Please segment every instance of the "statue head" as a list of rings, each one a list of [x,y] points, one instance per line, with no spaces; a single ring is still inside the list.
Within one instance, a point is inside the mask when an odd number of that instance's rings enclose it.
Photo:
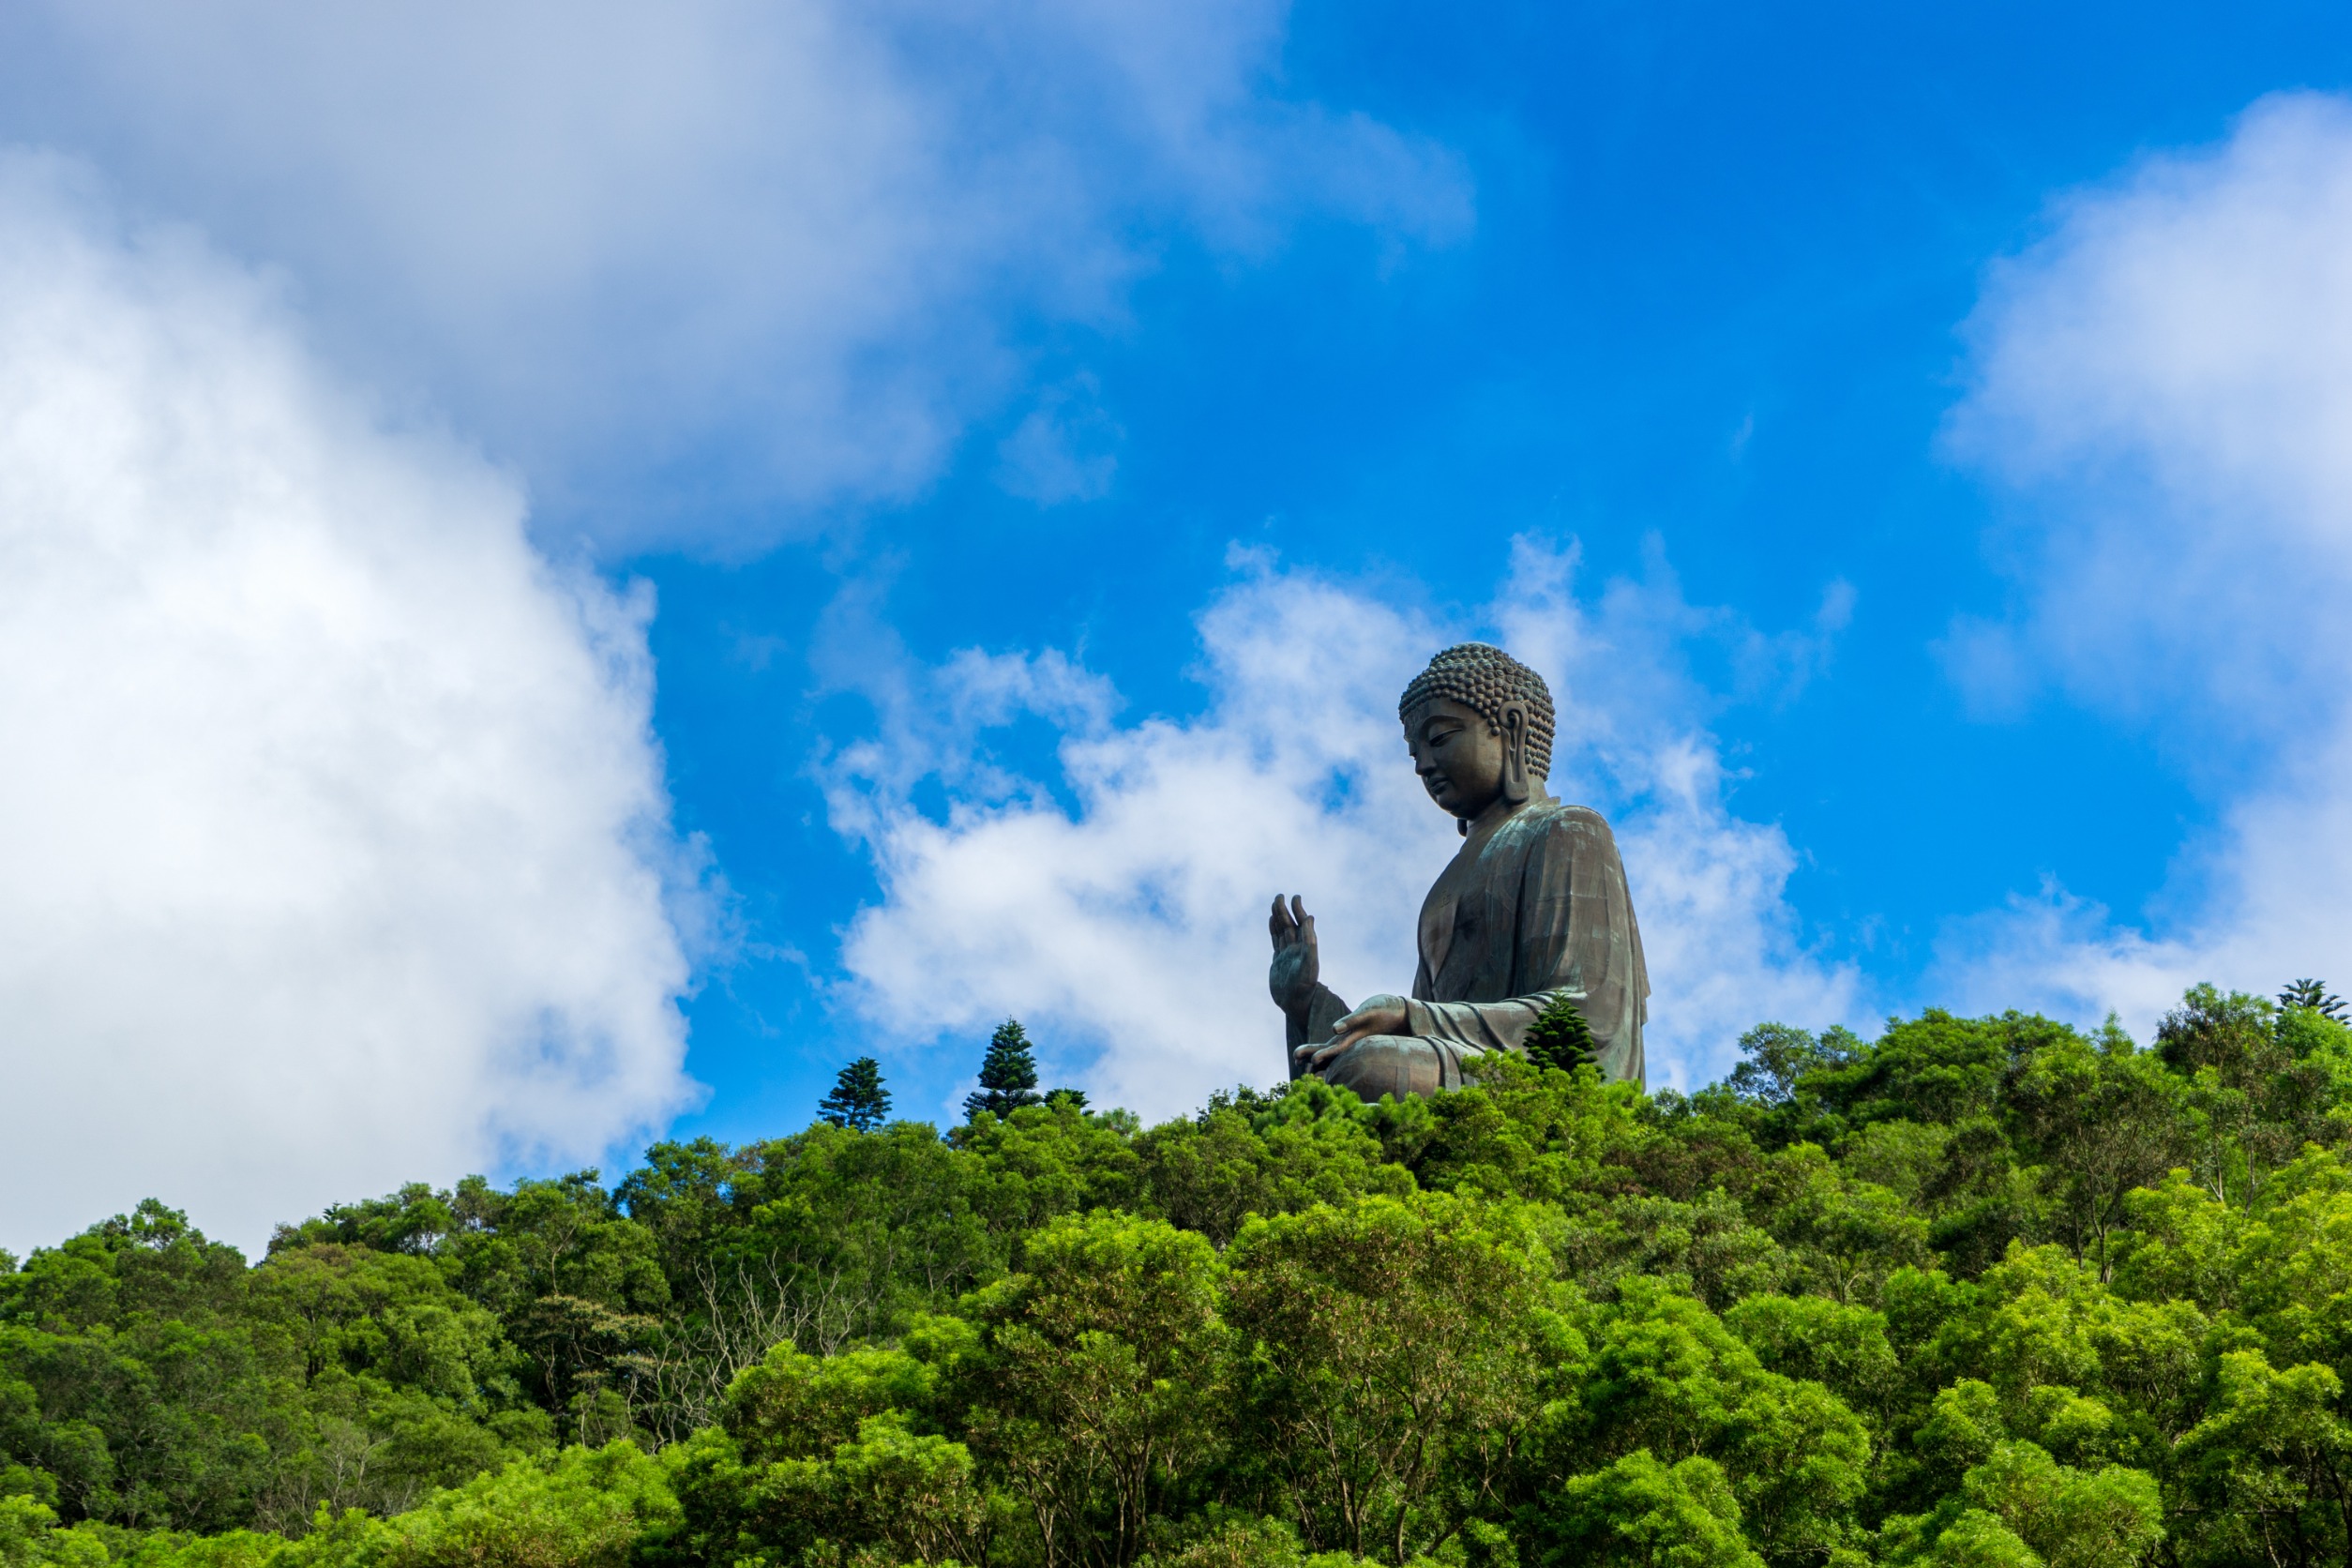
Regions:
[[[1417,770],[1433,799],[1467,826],[1500,800],[1515,805],[1541,794],[1548,768],[1556,716],[1550,695],[1542,676],[1493,645],[1470,641],[1440,651],[1403,692],[1398,708]]]

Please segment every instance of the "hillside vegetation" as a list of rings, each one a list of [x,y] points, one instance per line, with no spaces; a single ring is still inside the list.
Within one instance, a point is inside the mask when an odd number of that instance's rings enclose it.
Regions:
[[[2023,1015],[1894,1020],[1877,1040],[1762,1026],[1729,1081],[1685,1097],[1509,1062],[1440,1100],[1369,1106],[1319,1084],[1219,1096],[1197,1117],[1155,1127],[1061,1096],[954,1127],[827,1125],[746,1147],[665,1142],[624,1177],[411,1187],[284,1229],[255,1266],[157,1201],[0,1270],[0,1564],[241,1568],[966,1564],[975,1568],[1337,1568],[1355,1560],[1501,1568],[1912,1563],[1993,1568],[2352,1563],[2352,1038],[2314,987],[2296,1006],[2196,989],[2148,1046]]]

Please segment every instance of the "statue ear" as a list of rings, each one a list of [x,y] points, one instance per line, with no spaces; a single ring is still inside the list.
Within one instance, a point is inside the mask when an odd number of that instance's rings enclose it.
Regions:
[[[1504,704],[1501,710],[1500,726],[1503,746],[1502,793],[1505,799],[1515,805],[1525,803],[1530,796],[1530,784],[1527,762],[1528,715],[1524,703],[1515,701]]]

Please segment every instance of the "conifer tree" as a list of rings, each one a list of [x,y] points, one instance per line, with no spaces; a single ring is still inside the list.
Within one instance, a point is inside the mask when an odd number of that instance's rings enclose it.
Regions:
[[[2295,981],[2281,992],[2278,1000],[2283,1007],[2310,1009],[2338,1023],[2346,1021],[2344,1016],[2345,1003],[2338,997],[2329,992],[2323,983],[2315,979],[2305,978]]]
[[[1038,1079],[1031,1045],[1019,1021],[1009,1018],[992,1035],[979,1073],[980,1089],[966,1098],[965,1107],[968,1117],[985,1108],[1002,1118],[1019,1107],[1040,1104],[1043,1098],[1036,1091]]]
[[[821,1118],[836,1126],[868,1132],[881,1125],[888,1115],[891,1100],[873,1057],[861,1057],[841,1069],[832,1091],[818,1107]]]
[[[1578,1066],[1597,1063],[1594,1041],[1587,1020],[1563,993],[1556,993],[1523,1038],[1523,1051],[1536,1064],[1573,1072]]]

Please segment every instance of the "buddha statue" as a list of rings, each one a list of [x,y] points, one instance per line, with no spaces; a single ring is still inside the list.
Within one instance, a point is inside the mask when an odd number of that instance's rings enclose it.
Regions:
[[[1497,647],[1472,641],[1440,651],[1405,690],[1398,705],[1408,749],[1431,800],[1455,818],[1465,842],[1425,898],[1418,924],[1419,964],[1410,997],[1376,994],[1352,1008],[1320,983],[1314,919],[1298,896],[1273,900],[1270,989],[1285,1014],[1293,1078],[1310,1072],[1364,1096],[1425,1094],[1461,1084],[1466,1063],[1487,1051],[1519,1051],[1530,1028],[1554,999],[1564,998],[1580,1011],[1591,1033],[1599,1066],[1606,1078],[1645,1083],[1642,1034],[1649,988],[1638,929],[1614,837],[1600,813],[1554,799],[1545,790],[1556,716],[1548,689],[1538,674]]]

